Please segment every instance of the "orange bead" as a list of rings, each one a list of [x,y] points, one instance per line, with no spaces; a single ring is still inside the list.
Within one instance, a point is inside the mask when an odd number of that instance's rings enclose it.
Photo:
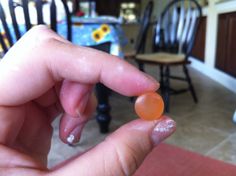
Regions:
[[[135,110],[137,114],[141,119],[151,121],[151,120],[155,120],[161,117],[162,114],[164,110],[164,103],[162,97],[158,94],[154,92],[150,92],[142,95],[137,98],[135,104]]]

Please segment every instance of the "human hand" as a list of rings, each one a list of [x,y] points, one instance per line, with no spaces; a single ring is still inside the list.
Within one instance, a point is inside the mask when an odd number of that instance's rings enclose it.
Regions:
[[[69,161],[52,170],[47,169],[47,157],[50,147],[52,132],[51,122],[61,113],[63,114],[60,124],[60,137],[66,144],[68,136],[76,130],[75,134],[75,142],[78,141],[83,127],[88,120],[96,105],[96,101],[92,92],[92,88],[95,83],[100,82],[117,92],[127,96],[136,96],[148,91],[155,91],[159,86],[157,82],[152,79],[124,61],[113,56],[87,48],[75,46],[62,38],[44,26],[39,26],[32,29],[15,44],[0,63],[0,175],[25,175],[36,176],[49,175],[53,176],[94,175],[130,175],[134,172],[151,149],[171,134],[175,129],[175,124],[169,117],[164,117],[160,120],[150,122],[146,122],[141,120],[136,120],[125,125],[109,136],[106,140],[84,154]]]

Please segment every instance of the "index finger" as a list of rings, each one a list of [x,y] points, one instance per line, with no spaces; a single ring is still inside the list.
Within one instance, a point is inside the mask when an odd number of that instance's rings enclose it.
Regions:
[[[149,91],[154,91],[158,88],[158,84],[155,80],[151,78],[123,60],[111,55],[88,48],[76,46],[70,43],[65,41],[45,27],[36,27],[21,38],[19,42],[11,49],[0,63],[0,104],[8,106],[22,104],[39,97],[55,85],[56,82],[66,79],[80,83],[91,84],[99,82],[116,91],[124,95],[133,96]]]

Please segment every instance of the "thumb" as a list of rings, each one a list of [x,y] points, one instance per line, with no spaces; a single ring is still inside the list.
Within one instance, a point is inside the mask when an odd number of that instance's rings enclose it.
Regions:
[[[151,151],[154,146],[158,144],[170,135],[175,131],[175,122],[168,117],[164,117],[160,120],[153,121],[149,121],[136,120],[125,125],[108,137],[107,136],[106,140],[84,154],[76,158],[72,161],[60,168],[59,168],[50,174],[56,176],[62,175],[71,176],[83,175],[90,176],[98,175],[105,176],[115,175],[119,176],[128,175],[132,175],[143,161],[147,154]]]

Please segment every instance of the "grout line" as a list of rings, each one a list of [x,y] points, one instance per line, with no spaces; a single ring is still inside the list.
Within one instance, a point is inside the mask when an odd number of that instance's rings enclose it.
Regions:
[[[209,156],[210,153],[214,151],[221,146],[226,143],[226,141],[234,135],[236,134],[234,133],[230,135],[223,140],[219,143],[216,145],[211,149],[204,154],[204,155]]]

